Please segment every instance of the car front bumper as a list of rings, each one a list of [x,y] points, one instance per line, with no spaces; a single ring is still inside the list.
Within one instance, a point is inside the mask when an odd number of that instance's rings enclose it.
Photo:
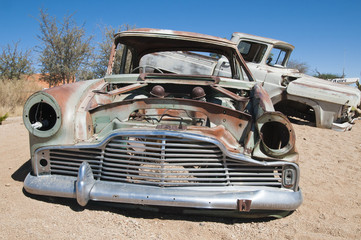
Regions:
[[[194,208],[232,210],[236,211],[271,210],[292,211],[299,207],[303,200],[301,190],[295,191],[281,188],[263,187],[237,186],[215,187],[159,187],[133,184],[129,183],[120,183],[94,180],[89,164],[83,163],[79,170],[78,177],[50,175],[45,175],[35,176],[29,173],[24,182],[24,187],[26,191],[33,194],[51,196],[70,198],[76,198],[80,205],[85,206],[89,200],[97,201],[134,204]]]

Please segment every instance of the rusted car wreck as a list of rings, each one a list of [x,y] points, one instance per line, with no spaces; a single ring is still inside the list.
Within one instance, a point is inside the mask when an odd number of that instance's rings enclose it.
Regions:
[[[73,198],[83,207],[89,200],[131,204],[179,207],[183,209],[208,209],[214,211],[221,210],[242,215],[263,212],[287,212],[295,210],[302,202],[302,195],[298,185],[300,174],[298,163],[298,154],[295,148],[295,134],[291,124],[283,114],[275,112],[270,98],[260,85],[255,82],[235,44],[227,40],[210,36],[192,33],[150,29],[137,29],[116,34],[108,69],[108,75],[101,79],[86,81],[43,90],[32,95],[24,106],[24,122],[29,132],[32,169],[24,181],[24,190],[33,194]],[[231,75],[227,77],[167,73],[152,65],[140,66],[143,56],[165,52],[190,51],[214,58],[226,57],[229,62]]]

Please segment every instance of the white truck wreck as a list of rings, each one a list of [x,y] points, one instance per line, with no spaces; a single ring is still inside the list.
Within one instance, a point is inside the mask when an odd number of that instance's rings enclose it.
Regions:
[[[301,73],[296,69],[287,68],[287,64],[294,46],[285,42],[268,38],[237,32],[232,34],[231,41],[237,43],[238,49],[247,63],[247,65],[257,82],[260,82],[268,93],[276,110],[280,111],[286,115],[299,118],[314,123],[316,127],[325,128],[332,128],[336,130],[346,130],[351,128],[351,122],[354,115],[354,111],[360,106],[361,92],[355,88],[331,82]],[[196,52],[186,52],[165,52],[155,55],[150,55],[140,64],[155,66],[162,66],[161,70],[164,72],[182,74],[205,75],[211,74],[225,77],[231,77],[231,71],[229,62],[224,58],[219,58],[217,62],[214,59]]]

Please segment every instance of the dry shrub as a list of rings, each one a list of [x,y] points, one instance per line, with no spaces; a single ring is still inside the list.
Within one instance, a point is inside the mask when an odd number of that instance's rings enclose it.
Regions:
[[[24,104],[29,96],[35,92],[41,90],[42,88],[36,81],[27,79],[23,79],[19,80],[0,80],[0,116],[4,116],[7,112],[10,116],[20,116],[22,113],[22,109]]]

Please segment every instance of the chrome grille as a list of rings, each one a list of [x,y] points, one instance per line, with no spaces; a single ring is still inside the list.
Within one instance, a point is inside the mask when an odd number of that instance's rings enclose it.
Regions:
[[[50,156],[50,170],[52,174],[76,176],[80,165],[83,161],[88,161],[93,171],[94,177],[98,180],[121,182],[167,187],[165,186],[224,186],[233,185],[256,186],[266,186],[281,187],[282,171],[282,167],[275,167],[253,166],[248,163],[226,157],[218,146],[210,142],[189,139],[164,135],[160,136],[147,136],[118,136],[113,138],[103,146],[93,149],[89,148],[83,149],[51,149],[49,154]]]
[[[51,173],[60,175],[77,176],[78,172],[80,166],[83,161],[87,161],[90,165],[93,171],[95,177],[100,177],[102,157],[101,152],[103,150],[94,148],[95,149],[83,148],[73,148],[71,149],[51,149],[49,153],[50,159],[50,165]]]

